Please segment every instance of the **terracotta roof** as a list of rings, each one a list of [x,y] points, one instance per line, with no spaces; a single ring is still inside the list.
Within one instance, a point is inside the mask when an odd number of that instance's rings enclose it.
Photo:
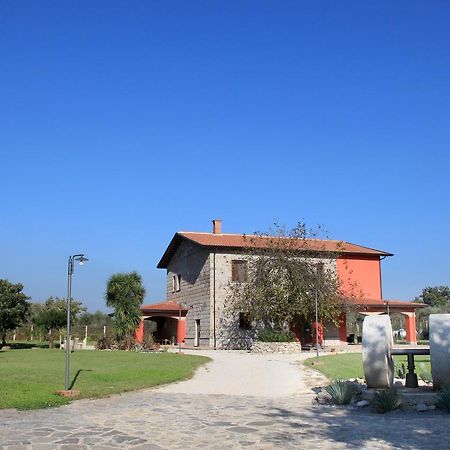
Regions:
[[[361,299],[355,299],[355,303],[362,306],[378,306],[387,307],[388,304],[390,308],[398,309],[407,307],[410,308],[412,307],[415,308],[422,308],[427,306],[426,304],[422,303],[411,302],[398,300],[374,299],[369,299],[363,298]]]
[[[173,301],[165,301],[167,302],[162,302],[160,303],[143,305],[140,307],[141,311],[146,312],[169,312],[179,311],[180,308],[178,303]],[[188,311],[188,308],[185,306],[181,306],[181,310],[184,311]]]
[[[294,246],[296,250],[305,251],[333,252],[347,254],[367,255],[376,256],[392,256],[393,254],[343,241],[333,240],[307,239],[298,239],[281,237],[265,236],[259,236],[240,234],[222,234],[191,232],[178,232],[174,236],[157,266],[159,268],[166,268],[182,240],[187,240],[195,243],[201,246],[217,248],[269,248],[272,244],[273,240],[288,240],[298,244]]]

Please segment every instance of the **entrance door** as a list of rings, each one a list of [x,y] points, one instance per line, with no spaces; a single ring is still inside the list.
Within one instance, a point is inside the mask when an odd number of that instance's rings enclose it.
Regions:
[[[200,319],[196,319],[195,322],[195,333],[194,346],[197,347],[200,345]]]

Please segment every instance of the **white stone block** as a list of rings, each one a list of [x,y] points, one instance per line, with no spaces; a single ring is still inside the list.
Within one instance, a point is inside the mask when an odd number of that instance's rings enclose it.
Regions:
[[[431,314],[429,317],[429,333],[430,349],[431,369],[434,389],[438,389],[450,383],[450,314]]]
[[[384,388],[391,387],[393,382],[394,363],[391,355],[391,351],[393,344],[392,328],[390,318],[386,315],[367,316],[364,320],[363,325],[362,347],[363,355],[363,365],[366,382],[368,387],[373,388]]]

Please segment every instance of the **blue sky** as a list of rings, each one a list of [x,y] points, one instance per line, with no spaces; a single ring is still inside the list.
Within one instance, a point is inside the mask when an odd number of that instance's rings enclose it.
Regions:
[[[0,152],[1,156],[0,277],[23,283],[33,301],[44,301],[49,295],[65,296],[68,255],[84,251],[91,261],[74,274],[74,297],[82,299],[90,310],[103,309],[107,277],[118,271],[136,270],[143,275],[148,303],[165,299],[165,272],[155,266],[176,230],[210,231],[212,218],[222,218],[224,232],[249,232],[268,229],[275,220],[290,227],[302,220],[312,227],[322,223],[332,237],[396,253],[382,264],[384,298],[411,300],[427,285],[450,284],[449,266],[450,242],[449,174],[450,160],[450,3],[443,1],[340,1],[235,1],[220,2],[82,1],[0,2]]]

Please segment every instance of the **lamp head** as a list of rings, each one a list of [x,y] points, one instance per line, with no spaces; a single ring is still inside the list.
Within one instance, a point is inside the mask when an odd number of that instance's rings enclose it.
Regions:
[[[74,259],[74,260],[78,261],[78,262],[80,266],[84,265],[84,263],[88,261],[88,257],[87,259],[82,253],[81,255],[77,255]]]

